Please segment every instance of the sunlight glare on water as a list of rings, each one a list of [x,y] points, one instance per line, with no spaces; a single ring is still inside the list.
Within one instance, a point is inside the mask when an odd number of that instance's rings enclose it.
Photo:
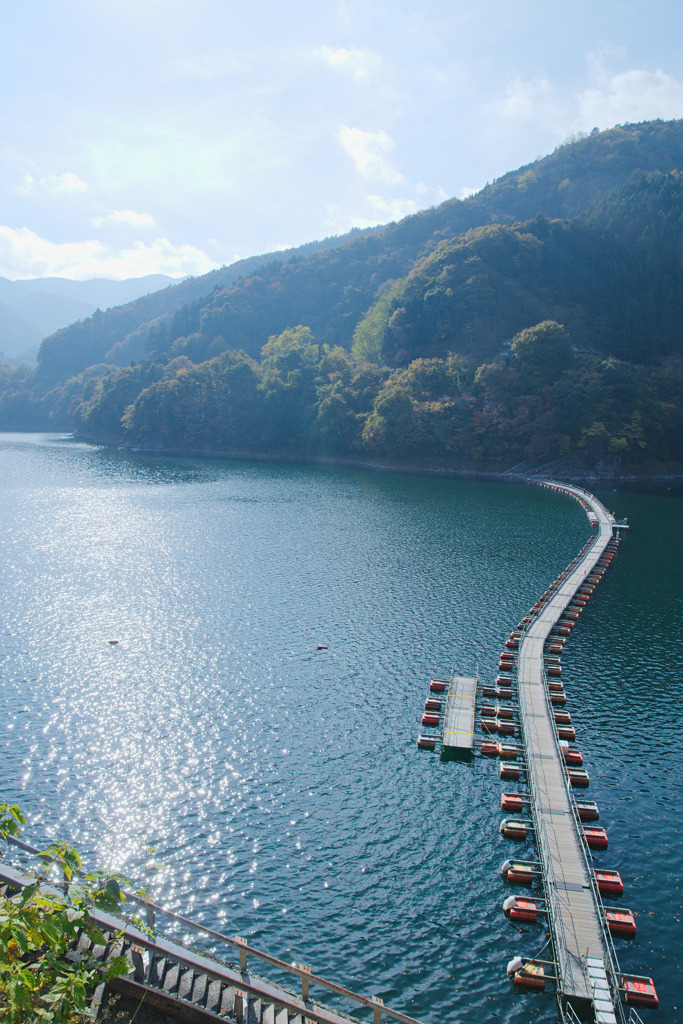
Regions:
[[[0,747],[4,797],[20,803],[31,819],[30,834],[73,840],[89,864],[115,869],[150,885],[157,901],[275,953],[430,1021],[555,1021],[553,996],[519,996],[511,991],[503,970],[510,955],[536,953],[545,942],[541,929],[514,929],[503,917],[500,862],[512,853],[533,855],[533,847],[514,847],[498,835],[500,783],[494,761],[448,765],[414,748],[429,678],[456,670],[493,678],[501,644],[532,602],[575,554],[591,531],[579,507],[567,499],[517,484],[413,478],[351,470],[130,456],[49,436],[0,436],[2,546],[0,556],[0,657],[3,707]],[[600,493],[619,515],[631,515],[633,529],[570,642],[562,674],[611,847],[601,862],[621,870],[640,930],[636,942],[618,949],[625,970],[655,975],[666,1021],[683,1020],[678,1007],[681,896],[680,763],[668,750],[681,718],[677,679],[667,657],[667,640],[682,608],[670,571],[683,549],[679,498]]]

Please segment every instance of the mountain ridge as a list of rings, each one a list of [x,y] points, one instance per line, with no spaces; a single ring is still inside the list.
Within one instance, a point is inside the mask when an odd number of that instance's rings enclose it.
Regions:
[[[190,281],[104,315],[96,324],[89,321],[63,330],[42,342],[38,363],[44,379],[55,381],[95,363],[108,362],[121,366],[144,358],[147,352],[170,352],[176,339],[199,334],[201,341],[185,351],[193,360],[213,356],[220,345],[256,354],[267,337],[299,322],[311,326],[321,341],[350,347],[356,325],[391,280],[406,276],[415,262],[444,240],[485,224],[510,224],[539,215],[565,219],[577,215],[637,174],[657,170],[664,173],[683,168],[683,122],[656,121],[617,127],[559,147],[550,155],[506,174],[466,200],[454,199],[396,222],[336,240],[315,252],[288,251],[289,259],[260,257],[216,271]],[[174,338],[171,318],[186,305]],[[327,312],[323,311],[320,293],[324,293]]]
[[[576,457],[588,465],[617,466],[634,473],[683,470],[683,121],[620,126],[561,147],[547,158],[507,174],[467,201],[454,200],[387,226],[260,263],[249,275],[222,281],[219,270],[106,312],[101,311],[43,341],[38,370],[0,371],[0,428],[71,429],[83,439],[158,451],[230,453],[256,457],[329,458],[458,471],[501,472],[513,465]]]

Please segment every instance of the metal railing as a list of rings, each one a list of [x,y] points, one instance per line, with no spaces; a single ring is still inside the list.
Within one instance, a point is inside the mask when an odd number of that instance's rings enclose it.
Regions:
[[[383,1016],[407,1024],[423,1024],[410,1016],[385,1005],[380,997],[363,995],[314,973],[309,966],[301,963],[290,963],[249,945],[246,939],[239,936],[229,936],[201,924],[132,893],[123,891],[126,898],[136,902],[144,909],[148,928],[154,932],[158,917],[181,924],[192,932],[201,933],[236,951],[239,959],[239,975],[202,955],[202,970],[208,975],[235,985],[239,989],[302,1014],[306,1019],[324,1024],[337,1024],[343,1018],[324,1007],[317,1007],[314,1012],[308,1000],[310,986],[315,985],[373,1011],[373,1024],[380,1024]],[[121,931],[132,941],[155,954],[171,948],[174,959],[189,966],[198,966],[195,954],[155,934],[147,935],[143,931],[112,916],[91,909],[90,916],[110,930]],[[247,976],[247,957],[258,960],[284,973],[297,977],[301,984],[301,1004],[291,1002],[296,996],[255,976]],[[34,856],[41,857],[42,851],[15,837],[7,837],[9,843]],[[3,871],[0,863],[0,877],[10,884],[20,884],[19,876]],[[148,979],[151,975],[153,964],[150,960]],[[52,859],[43,855],[42,860]],[[29,881],[27,875],[24,884]]]

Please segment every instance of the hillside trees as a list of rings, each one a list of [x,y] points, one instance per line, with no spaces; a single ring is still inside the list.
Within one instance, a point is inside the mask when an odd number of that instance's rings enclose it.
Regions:
[[[465,201],[453,200],[373,231],[300,248],[299,253],[271,254],[218,270],[97,315],[54,334],[41,345],[38,379],[45,385],[76,375],[90,365],[105,361],[121,365],[145,357],[144,340],[153,347],[146,354],[158,362],[182,352],[173,348],[180,339],[193,338],[194,350],[182,349],[195,362],[205,361],[225,350],[242,350],[256,358],[264,339],[298,323],[307,323],[321,342],[350,349],[355,330],[389,282],[402,280],[443,241],[451,241],[471,230],[492,225],[507,226],[541,217],[562,220],[594,217],[596,241],[602,233],[617,234],[627,250],[631,245],[655,247],[655,234],[662,228],[661,209],[682,208],[673,180],[655,183],[657,177],[675,176],[683,167],[683,121],[655,121],[634,125],[623,125],[570,142],[533,164],[508,173]],[[555,303],[548,307],[541,290],[525,286],[521,267],[501,274],[513,302],[527,304],[524,322],[518,317],[504,328],[503,339],[547,317],[563,322],[576,342],[580,341],[573,325],[581,326],[581,317]],[[464,307],[460,325],[430,350],[393,343],[394,356],[405,349],[399,362],[450,351],[473,352],[477,344],[489,345],[488,352],[478,351],[481,359],[494,354],[494,340],[481,318],[472,325]],[[479,309],[490,285],[495,293],[500,269],[483,257],[482,272],[465,276],[475,278],[465,296]],[[667,301],[666,288],[658,288],[656,310],[668,310],[656,333],[661,343],[676,326],[677,306]],[[631,217],[629,188],[642,191],[649,178],[651,213]],[[602,267],[602,279],[587,274],[584,284],[607,287],[610,277],[609,262]],[[616,333],[623,327],[636,352],[639,330],[629,330],[630,316],[624,314]],[[666,275],[670,296],[675,299],[676,268],[670,260]],[[676,229],[674,217],[668,217],[664,226],[669,242]],[[620,304],[633,292],[631,282],[621,290]],[[608,331],[597,332],[596,345],[609,341]],[[611,347],[608,352],[623,358],[627,349]],[[567,280],[574,280],[582,261],[576,262]],[[599,306],[592,300],[588,328]],[[658,259],[655,252],[653,283],[657,284]],[[369,348],[358,359],[377,356]],[[416,325],[418,338],[420,317],[405,322]],[[661,354],[675,350],[666,342]],[[496,328],[504,326],[499,309]],[[503,315],[509,299],[503,295]],[[628,220],[640,230],[627,229]],[[393,326],[401,328],[400,314]]]

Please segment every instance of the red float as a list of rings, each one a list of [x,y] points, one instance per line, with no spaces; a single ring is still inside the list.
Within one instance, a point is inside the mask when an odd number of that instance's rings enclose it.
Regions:
[[[594,873],[599,891],[601,895],[613,896],[615,897],[623,895],[624,889],[623,883],[618,872],[609,870],[595,869]]]
[[[515,793],[509,793],[503,792],[501,795],[501,809],[517,813],[523,809],[525,802],[525,800],[521,794]]]
[[[427,698],[424,707],[426,711],[441,711],[443,708],[443,702],[434,698]]]
[[[636,925],[633,913],[629,909],[611,908],[605,908],[605,921],[611,934],[617,937],[631,940],[635,938],[636,934]]]
[[[657,1008],[658,1004],[658,999],[652,978],[622,975],[621,980],[624,993],[625,1002],[629,1005],[648,1008]]]
[[[594,821],[599,819],[599,812],[597,804],[592,801],[580,801],[576,800],[576,809],[580,821]]]
[[[516,922],[525,923],[536,923],[538,916],[538,906],[537,901],[527,897],[522,897],[510,896],[504,901],[503,906],[504,912],[509,919]]]
[[[583,826],[583,836],[587,844],[590,849],[605,850],[608,846],[608,839],[607,834],[604,829],[596,826]]]

